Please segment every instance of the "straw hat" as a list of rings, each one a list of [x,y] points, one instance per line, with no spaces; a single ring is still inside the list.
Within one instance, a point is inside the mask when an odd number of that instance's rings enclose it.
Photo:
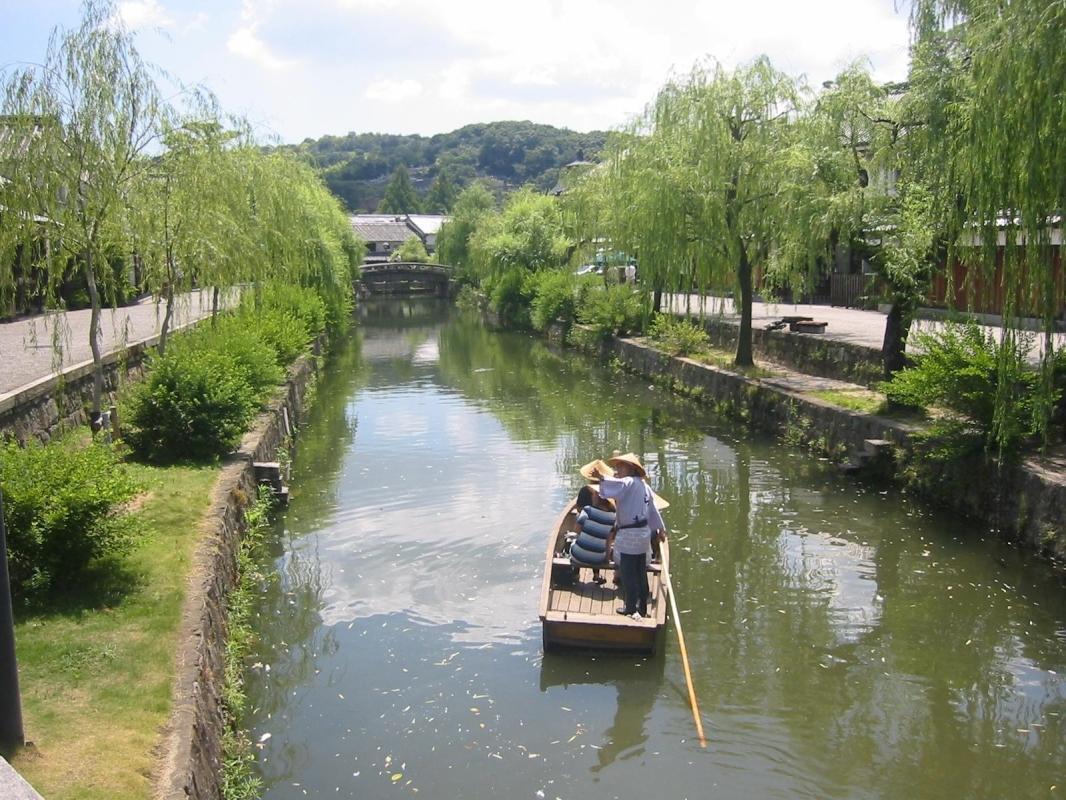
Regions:
[[[630,453],[619,455],[615,455],[607,460],[607,464],[613,467],[619,464],[625,464],[635,469],[641,478],[647,478],[647,473],[636,454]]]
[[[614,477],[614,471],[607,463],[600,459],[597,459],[579,468],[580,474],[587,480],[595,480],[593,473],[594,468],[602,476]]]

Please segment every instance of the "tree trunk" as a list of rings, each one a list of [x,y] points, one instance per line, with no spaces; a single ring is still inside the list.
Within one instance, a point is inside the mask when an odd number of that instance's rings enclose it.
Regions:
[[[906,312],[904,306],[898,302],[894,302],[886,319],[885,330],[882,348],[882,356],[884,375],[886,380],[891,378],[894,373],[906,366],[906,360],[905,349],[912,315]]]
[[[752,269],[744,244],[740,243],[739,250],[740,254],[737,272],[740,291],[741,319],[734,365],[744,367],[754,366],[753,356],[752,333],[752,312],[753,292]]]
[[[91,312],[89,334],[91,351],[93,359],[93,385],[92,402],[90,412],[90,421],[94,428],[99,424],[102,406],[102,400],[104,384],[102,358],[99,339],[101,308],[100,294],[96,283],[93,265],[93,257],[90,249],[86,256],[85,263],[85,274],[91,305]]]
[[[216,325],[219,306],[219,288],[215,286],[212,293],[212,327]]]
[[[174,298],[175,296],[173,282],[169,282],[165,294],[166,303],[164,317],[161,326],[158,347],[158,352],[160,356],[164,356],[173,315]]]
[[[653,290],[653,309],[655,313],[661,313],[662,307],[662,300],[663,292],[659,287]]]

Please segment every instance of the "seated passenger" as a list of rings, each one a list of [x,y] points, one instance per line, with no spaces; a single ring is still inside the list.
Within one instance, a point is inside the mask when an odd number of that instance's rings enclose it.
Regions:
[[[585,485],[579,492],[574,508],[578,511],[577,522],[580,533],[571,546],[571,558],[575,563],[593,568],[593,581],[602,585],[606,580],[600,573],[599,565],[606,563],[606,542],[614,522],[613,503],[600,495],[595,486]]]

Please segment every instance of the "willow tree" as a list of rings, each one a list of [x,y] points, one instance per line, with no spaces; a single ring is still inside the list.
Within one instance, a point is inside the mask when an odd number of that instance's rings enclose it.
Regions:
[[[763,58],[729,72],[716,64],[711,68],[697,67],[683,80],[669,82],[632,128],[609,143],[604,166],[590,172],[586,180],[603,197],[595,223],[605,226],[602,232],[618,248],[639,256],[642,279],[654,289],[719,290],[736,289],[741,320],[735,363],[742,366],[752,365],[752,305],[756,268],[765,268],[775,247],[775,220],[779,219],[786,194],[782,179],[795,135],[795,119],[801,108],[801,93],[794,81]]]
[[[161,354],[165,351],[178,293],[200,286],[218,287],[227,283],[228,266],[247,245],[245,238],[248,209],[242,206],[243,192],[228,145],[237,140],[239,133],[225,129],[215,114],[206,109],[202,115],[166,123],[162,136],[164,150],[140,176],[133,195],[130,216],[135,253],[142,266],[143,283],[165,307],[157,346]]]
[[[527,187],[513,194],[499,213],[483,215],[469,242],[471,261],[482,277],[516,269],[532,271],[562,266],[569,257],[572,244],[566,233],[561,210],[555,198],[537,193]]]
[[[838,245],[867,259],[880,279],[890,308],[885,323],[882,356],[886,378],[904,366],[907,335],[919,304],[926,297],[933,272],[937,228],[925,182],[939,177],[915,151],[921,136],[914,132],[924,128],[925,105],[915,101],[915,91],[904,85],[878,85],[863,65],[856,63],[827,84],[801,122],[800,151],[808,154],[810,163],[794,175],[794,209],[779,221],[780,225],[803,225],[814,235],[807,242],[816,248],[818,238],[824,239],[827,260]],[[797,236],[784,236],[785,240],[798,241]]]
[[[471,265],[469,246],[471,237],[478,226],[482,217],[496,209],[496,201],[491,191],[481,182],[474,182],[463,189],[456,199],[451,217],[442,225],[437,240],[436,256],[439,262],[465,271],[470,269]]]
[[[99,324],[104,301],[114,301],[123,288],[124,277],[116,274],[109,259],[116,253],[129,253],[125,214],[131,188],[148,163],[146,156],[157,140],[161,101],[153,78],[110,2],[87,1],[80,27],[69,31],[55,30],[50,38],[44,63],[14,71],[5,83],[4,113],[12,125],[12,139],[25,143],[23,154],[9,171],[0,239],[8,250],[32,248],[43,238],[47,240],[45,271],[53,291],[66,277],[69,265],[83,275],[91,305],[89,336],[94,367],[92,417],[99,418],[104,388]]]
[[[1066,7],[1060,0],[915,0],[912,21],[916,37],[915,56],[946,61],[950,67],[938,84],[955,102],[934,104],[928,146],[940,162],[945,181],[937,195],[958,254],[963,253],[973,272],[992,285],[1000,268],[1005,339],[1014,340],[1020,317],[1032,314],[1043,322],[1044,428],[1053,399],[1054,319],[1066,309],[1066,290],[1062,277],[1062,219],[1066,206],[1066,103],[1063,99],[1062,78],[1066,73]],[[1003,397],[997,401],[997,429],[1007,409],[1009,387],[1003,386]],[[1000,363],[1001,377],[1007,376],[1010,364]]]

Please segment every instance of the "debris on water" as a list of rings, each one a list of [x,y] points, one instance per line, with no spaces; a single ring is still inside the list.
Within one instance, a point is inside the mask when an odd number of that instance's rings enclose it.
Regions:
[[[259,739],[259,743],[263,743],[267,741],[273,736],[268,732],[261,735]]]

